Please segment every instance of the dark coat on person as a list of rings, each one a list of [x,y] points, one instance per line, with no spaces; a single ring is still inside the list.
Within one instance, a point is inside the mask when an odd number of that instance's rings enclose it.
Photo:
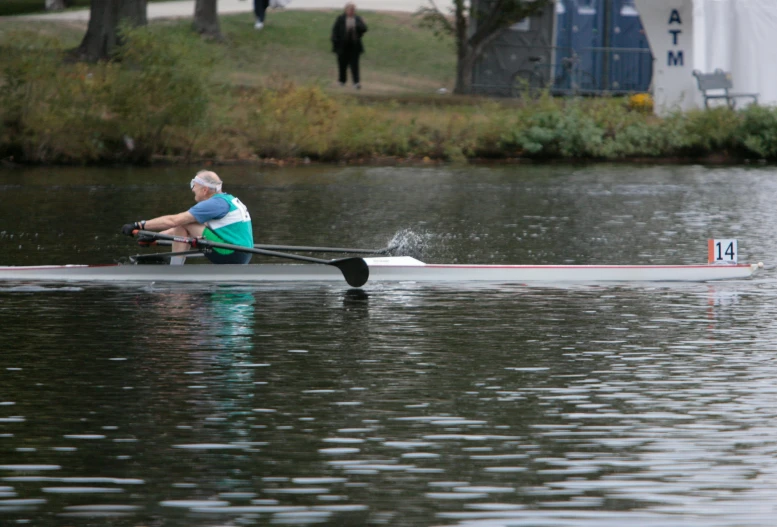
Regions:
[[[363,20],[360,16],[355,15],[355,30],[352,36],[352,40],[349,40],[346,31],[346,14],[341,14],[336,20],[333,26],[331,38],[333,52],[339,54],[343,53],[347,48],[350,52],[355,47],[359,54],[363,53],[364,49],[361,38],[364,33],[367,32],[367,27]]]

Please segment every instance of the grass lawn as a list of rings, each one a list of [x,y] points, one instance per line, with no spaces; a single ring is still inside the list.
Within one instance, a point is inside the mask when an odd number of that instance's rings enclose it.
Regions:
[[[331,51],[330,32],[338,11],[285,11],[268,13],[265,28],[259,32],[253,29],[253,17],[248,14],[222,17],[222,30],[228,42],[223,51],[223,60],[218,67],[220,74],[228,76],[235,85],[258,85],[275,74],[302,84],[317,83],[328,89],[336,85],[337,76],[336,55]],[[361,14],[369,28],[363,39],[365,51],[360,62],[363,92],[368,94],[431,93],[442,87],[451,90],[455,75],[455,53],[452,40],[441,41],[429,31],[417,27],[416,21],[412,15],[397,13],[379,13],[364,11]],[[353,91],[351,86],[340,90]]]
[[[222,16],[220,20],[225,42],[207,44],[216,63],[214,81],[238,87],[254,87],[284,79],[301,85],[316,84],[333,93],[357,94],[352,86],[338,87],[336,58],[331,49],[330,37],[331,27],[340,10],[282,11],[269,10],[264,30],[256,31],[253,27],[253,17],[250,13]],[[439,87],[452,91],[455,76],[456,58],[452,39],[443,41],[433,35],[431,31],[417,27],[417,20],[410,14],[361,11],[369,30],[363,38],[365,49],[360,65],[363,89],[357,95],[366,99],[402,95],[435,95]],[[84,36],[86,24],[77,22],[6,21],[0,23],[0,38],[5,31],[20,29],[58,39],[64,48],[76,47]],[[149,26],[156,31],[174,31],[197,39],[190,29],[192,20],[152,20]],[[1,5],[10,0],[0,0]]]

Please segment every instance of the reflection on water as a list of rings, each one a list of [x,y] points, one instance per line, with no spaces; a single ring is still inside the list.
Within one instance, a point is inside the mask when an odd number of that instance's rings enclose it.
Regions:
[[[777,443],[777,327],[769,307],[777,291],[771,268],[755,280],[726,283],[557,288],[510,286],[461,287],[378,284],[367,292],[336,285],[229,287],[205,284],[7,286],[0,291],[0,524],[112,526],[383,525],[494,527],[521,526],[588,527],[619,526],[767,527],[773,525]],[[623,184],[603,174],[583,173],[572,176],[573,190],[553,179],[528,178],[522,191],[535,196],[566,196],[574,191],[596,201],[604,225],[574,207],[527,212],[501,209],[488,200],[499,194],[512,195],[514,183],[500,175],[469,186],[470,201],[492,204],[470,209],[449,184],[452,174],[418,176],[448,201],[433,207],[459,211],[424,229],[441,233],[459,259],[486,245],[502,256],[509,251],[508,232],[544,232],[553,242],[525,237],[520,252],[538,246],[572,259],[587,254],[574,223],[604,237],[617,259],[635,253],[690,260],[696,237],[704,237],[720,214],[739,228],[740,247],[769,263],[770,213],[775,191],[758,173],[749,182],[756,190],[732,198],[730,184],[714,172],[710,181],[665,176],[660,187],[632,179]],[[636,248],[624,248],[615,234],[630,242],[631,229],[654,232],[657,238]],[[293,183],[282,201],[311,205],[303,183]],[[338,187],[338,177],[323,190],[351,204],[353,187]],[[697,213],[678,216],[661,200],[668,196]],[[391,201],[392,187],[378,175],[370,181]],[[265,218],[269,233],[290,228],[280,220]],[[747,215],[727,207],[738,199],[748,207]],[[374,224],[375,231],[388,232],[395,228],[386,220]],[[308,243],[300,226],[289,243]],[[375,190],[361,187],[362,198],[370,200]]]
[[[13,339],[4,336],[2,418],[4,453],[0,469],[0,513],[10,520],[40,520],[46,517],[110,518],[119,526],[165,521],[177,525],[324,523],[335,525],[620,525],[625,517],[635,524],[730,525],[769,525],[774,484],[771,476],[777,428],[773,322],[760,303],[773,287],[745,282],[656,288],[480,289],[389,287],[369,292],[323,288],[292,290],[206,286],[195,292],[157,286],[148,290],[89,288],[60,292],[49,299],[50,313],[42,313],[27,294],[2,293],[2,317],[11,322]]]

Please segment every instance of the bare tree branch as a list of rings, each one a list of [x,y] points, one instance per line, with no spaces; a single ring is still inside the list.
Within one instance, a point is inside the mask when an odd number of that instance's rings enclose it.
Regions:
[[[415,15],[421,18],[419,25],[422,27],[433,30],[435,34],[455,35],[455,28],[450,19],[451,15],[445,15],[439,8],[434,0],[428,0],[431,5],[421,7],[416,11]]]

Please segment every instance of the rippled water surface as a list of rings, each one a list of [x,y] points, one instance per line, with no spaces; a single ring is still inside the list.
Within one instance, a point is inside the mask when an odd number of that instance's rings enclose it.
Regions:
[[[565,287],[373,285],[354,291],[344,283],[223,286],[212,284],[0,284],[0,525],[71,526],[227,526],[280,524],[503,527],[601,527],[614,526],[770,527],[777,516],[777,340],[774,275],[777,174],[772,168],[626,167],[599,166],[583,168],[309,168],[302,170],[221,169],[226,188],[250,206],[258,243],[382,247],[404,229],[423,239],[423,259],[429,262],[504,263],[704,263],[707,238],[737,238],[742,261],[766,263],[755,279],[720,283]],[[44,170],[1,172],[0,245],[4,264],[109,263],[139,250],[117,232],[122,223],[188,208],[190,170]]]

